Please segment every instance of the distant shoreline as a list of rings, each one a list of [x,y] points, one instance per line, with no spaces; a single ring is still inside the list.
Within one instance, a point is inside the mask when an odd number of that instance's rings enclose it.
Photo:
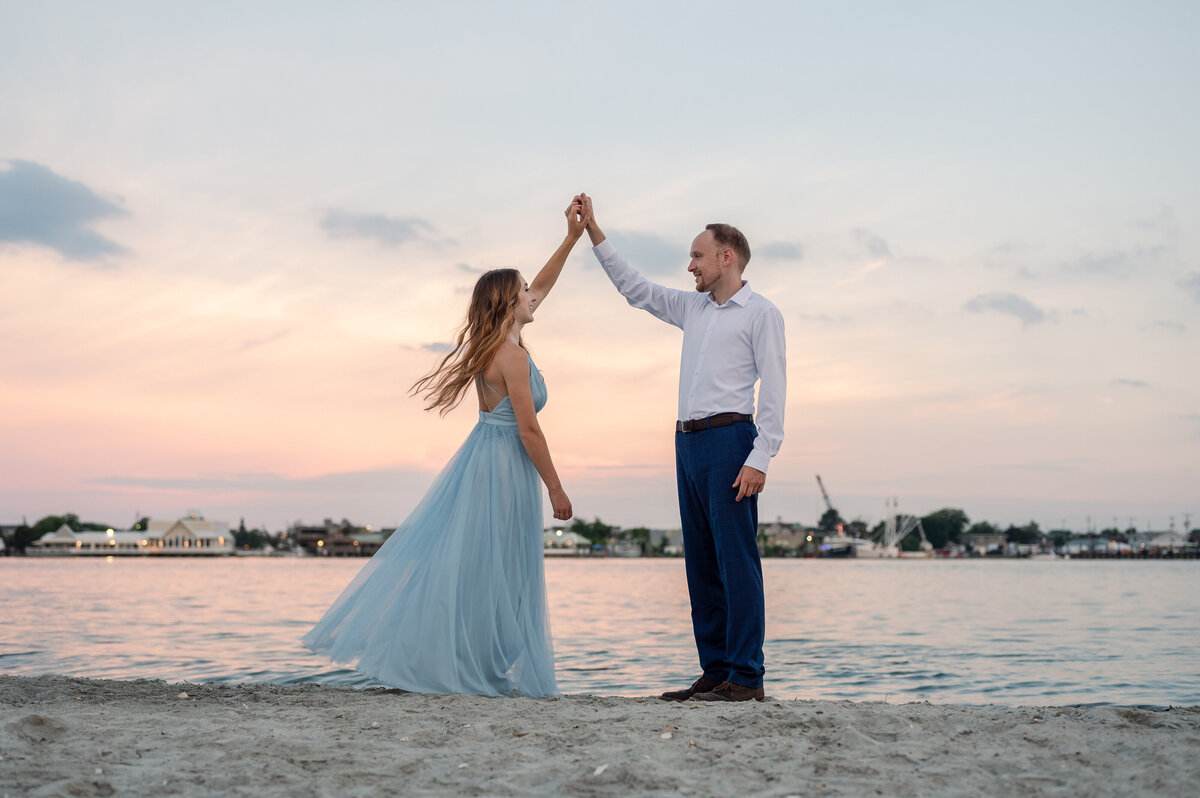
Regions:
[[[907,556],[880,558],[830,557],[762,556],[762,561],[813,561],[828,562],[839,561],[880,563],[901,561],[909,563],[1010,561],[1033,562],[1110,561],[1200,561],[1200,552],[1190,550],[1181,552],[1093,553],[1076,554],[1052,559],[1033,556],[986,555],[951,557],[938,556],[932,557]],[[367,556],[327,556],[233,552],[235,553],[194,555],[180,554],[145,554],[139,553],[117,554],[92,553],[72,554],[0,554],[0,560],[51,561],[144,560],[199,561],[228,560],[233,559],[254,561],[263,560],[290,560],[323,561],[368,560]],[[574,562],[610,561],[677,560],[683,564],[684,558],[680,555],[651,555],[640,557],[605,555],[581,555],[577,556],[546,556],[545,561]]]

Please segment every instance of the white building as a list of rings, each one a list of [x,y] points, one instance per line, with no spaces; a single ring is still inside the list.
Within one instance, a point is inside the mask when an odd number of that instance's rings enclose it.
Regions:
[[[178,520],[150,520],[146,530],[115,530],[75,532],[65,524],[56,531],[30,544],[26,551],[31,555],[54,556],[128,556],[151,555],[220,556],[234,554],[234,540],[226,522],[206,520],[198,515],[193,514]]]
[[[592,542],[579,534],[561,529],[549,529],[544,531],[544,556],[584,556],[590,554]]]
[[[1130,534],[1127,539],[1130,546],[1134,551],[1152,551],[1156,550],[1163,551],[1168,550],[1177,551],[1189,547],[1190,543],[1186,535],[1177,532],[1173,530],[1167,531],[1155,531]]]

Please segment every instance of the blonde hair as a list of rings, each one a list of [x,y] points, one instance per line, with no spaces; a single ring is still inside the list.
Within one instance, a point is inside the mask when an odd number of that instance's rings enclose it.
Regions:
[[[424,410],[440,409],[440,415],[445,415],[460,404],[468,387],[477,375],[484,371],[505,341],[513,323],[513,316],[518,296],[524,285],[519,272],[514,268],[490,270],[479,278],[474,287],[465,322],[458,331],[454,347],[429,374],[417,381],[410,390],[410,395],[423,395],[428,402]]]

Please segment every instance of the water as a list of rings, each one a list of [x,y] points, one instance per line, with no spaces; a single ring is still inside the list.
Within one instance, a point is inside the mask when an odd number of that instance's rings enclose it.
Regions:
[[[1200,562],[1037,562],[987,559],[960,561],[869,561],[767,560],[767,693],[775,697],[1048,705],[1052,704],[1200,705]],[[313,682],[369,686],[372,680],[309,653],[296,643],[365,561],[354,559],[232,558],[205,560],[0,558],[0,672],[27,675],[54,673],[103,678],[159,678],[167,680]],[[551,560],[546,565],[560,689],[564,692],[644,696],[690,682],[698,673],[691,634],[682,560]]]

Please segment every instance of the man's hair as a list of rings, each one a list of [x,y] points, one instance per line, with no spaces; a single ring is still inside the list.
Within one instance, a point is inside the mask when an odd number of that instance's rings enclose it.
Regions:
[[[712,232],[714,240],[719,249],[730,248],[740,261],[740,268],[744,269],[751,257],[751,251],[747,240],[741,231],[732,225],[721,223],[712,223],[707,225],[705,229]]]

